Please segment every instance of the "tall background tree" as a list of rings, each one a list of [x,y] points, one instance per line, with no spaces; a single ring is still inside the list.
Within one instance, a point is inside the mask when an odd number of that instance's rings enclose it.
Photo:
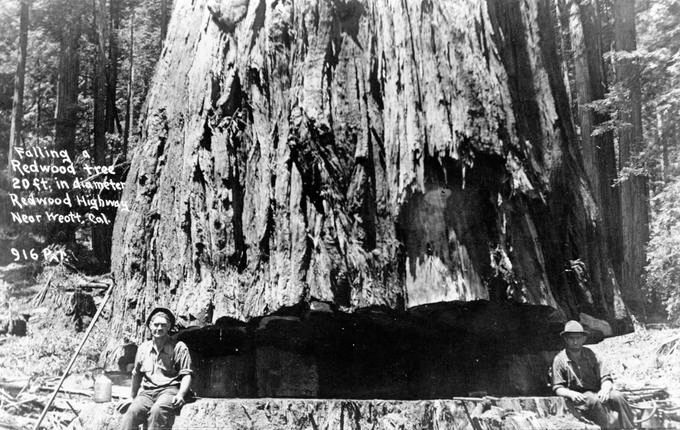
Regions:
[[[118,71],[120,58],[119,37],[119,33],[121,26],[121,2],[113,0],[109,1],[108,53],[107,72],[106,76],[107,80],[106,107],[106,131],[111,134],[115,133],[120,136],[122,131],[117,103]]]
[[[28,0],[20,0],[20,15],[19,44],[17,66],[15,77],[11,122],[11,127],[8,152],[8,160],[12,160],[12,153],[14,147],[21,144],[23,126],[24,104],[24,90],[27,54],[28,32],[29,10],[30,5]]]
[[[620,164],[624,168],[628,169],[621,182],[621,204],[626,210],[622,211],[623,254],[622,289],[633,310],[640,314],[644,314],[644,303],[641,292],[646,262],[645,248],[649,238],[649,194],[646,171],[635,168],[634,160],[643,148],[643,144],[640,69],[634,58],[624,56],[636,50],[635,0],[619,0],[613,2],[615,46],[620,55],[615,72],[617,80],[627,91],[626,98],[627,102],[621,112],[621,119],[623,123],[618,131]]]
[[[54,147],[58,150],[66,150],[72,160],[76,159],[77,150],[76,137],[79,109],[78,103],[80,68],[79,50],[81,33],[83,25],[82,11],[78,2],[62,2],[54,6],[64,7],[63,11],[66,22],[56,29],[56,34],[59,45],[59,51],[54,135]],[[55,223],[51,226],[47,242],[70,243],[75,242],[75,227],[70,224],[61,224]],[[58,211],[67,212],[67,207],[57,207]],[[69,179],[65,176],[56,176],[60,179]]]
[[[642,116],[644,127],[644,150],[641,158],[645,161],[650,178],[650,188],[652,193],[650,239],[648,255],[646,294],[649,304],[660,317],[667,317],[677,323],[680,313],[680,292],[677,287],[680,280],[680,259],[677,253],[680,236],[680,223],[677,215],[680,210],[680,188],[678,188],[680,144],[678,132],[680,119],[677,114],[680,109],[680,2],[676,0],[642,2],[638,23],[639,49],[635,58],[641,66],[642,99],[643,103]]]
[[[24,98],[25,77],[27,56],[29,10],[29,1],[19,1],[19,7],[18,40],[16,52],[16,68],[14,74],[5,73],[0,84],[1,92],[6,101],[0,101],[0,105],[11,108],[9,124],[9,133],[2,131],[4,119],[0,114],[0,139],[7,142],[7,147],[2,151],[6,158],[7,175],[0,178],[3,190],[0,194],[0,223],[7,224],[10,216],[9,205],[9,197],[5,189],[9,189],[11,177],[11,163],[13,148],[21,143],[23,132]],[[13,84],[9,93],[10,76],[13,76]],[[12,100],[7,100],[9,94]],[[7,229],[1,228],[3,232]]]

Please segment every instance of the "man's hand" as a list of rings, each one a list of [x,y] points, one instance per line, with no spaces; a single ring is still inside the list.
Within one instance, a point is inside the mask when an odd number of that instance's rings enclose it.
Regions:
[[[581,393],[574,391],[571,392],[570,398],[573,402],[579,404],[587,402],[585,396]]]
[[[176,409],[180,408],[186,403],[183,396],[179,393],[175,395],[172,400],[172,406]]]
[[[601,388],[598,393],[598,397],[599,401],[603,403],[608,401],[610,398],[610,394],[613,388],[613,383],[610,379],[606,379],[606,380],[602,382]]]
[[[610,397],[610,391],[612,390],[603,388],[598,392],[598,398],[600,402],[604,403],[608,401]]]

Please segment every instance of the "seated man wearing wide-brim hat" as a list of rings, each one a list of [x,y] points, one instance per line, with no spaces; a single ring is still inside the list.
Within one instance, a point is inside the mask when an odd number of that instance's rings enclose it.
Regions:
[[[581,324],[576,321],[567,321],[561,335],[567,347],[555,356],[552,367],[552,386],[555,393],[572,401],[576,409],[580,411],[584,417],[590,419],[602,428],[634,429],[633,413],[624,396],[619,392],[613,389],[613,380],[610,372],[592,350],[583,346],[588,336]]]
[[[148,316],[146,323],[153,337],[139,346],[135,359],[132,375],[131,403],[122,420],[120,428],[126,430],[136,429],[143,423],[150,430],[172,428],[176,411],[183,406],[191,383],[191,360],[187,346],[183,342],[174,340],[168,334],[175,324],[175,317],[168,308],[156,307]]]

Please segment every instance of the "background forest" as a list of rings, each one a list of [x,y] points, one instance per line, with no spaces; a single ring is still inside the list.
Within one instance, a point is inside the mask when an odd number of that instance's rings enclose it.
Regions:
[[[645,268],[642,278],[633,266],[630,274],[618,274],[634,283],[641,279],[643,295],[631,307],[639,318],[667,317],[676,323],[680,318],[680,240],[680,148],[678,144],[680,91],[680,0],[647,0],[635,2],[635,10],[625,8],[634,2],[618,0],[556,1],[554,7],[565,83],[570,92],[572,114],[580,132],[581,155],[607,227],[609,250],[623,271],[625,241],[637,243],[638,255]],[[11,173],[8,163],[14,146],[66,149],[79,170],[88,165],[116,165],[116,180],[124,180],[129,150],[135,144],[137,124],[144,113],[144,101],[166,33],[172,0],[7,0],[0,3],[0,123],[1,207],[3,219],[1,263],[6,264],[14,259],[7,249],[18,244],[39,249],[49,245],[65,247],[74,257],[74,265],[90,274],[109,270],[112,225],[89,225],[76,229],[50,229],[43,226],[19,226],[9,220]],[[636,25],[624,26],[633,17]],[[646,254],[643,244],[649,236]]]
[[[117,180],[124,181],[127,148],[135,127],[160,51],[170,11],[168,1],[64,1],[6,2],[0,3],[0,18],[3,30],[0,43],[0,88],[1,96],[0,139],[5,143],[2,149],[3,166],[7,166],[10,147],[17,146],[67,149],[80,174],[84,165],[116,165]],[[80,260],[86,271],[105,272],[110,264],[111,225],[75,230],[59,235],[43,225],[25,229],[10,228],[12,237],[18,233],[22,244],[37,242],[36,248],[55,243],[62,244],[77,254],[85,253],[87,258]],[[10,173],[6,168],[3,172],[3,208],[9,208],[6,191],[10,189]],[[0,257],[5,261],[12,258],[8,250]],[[12,105],[13,95],[20,103]],[[118,199],[120,193],[106,198]],[[115,211],[109,210],[110,216],[115,216]]]

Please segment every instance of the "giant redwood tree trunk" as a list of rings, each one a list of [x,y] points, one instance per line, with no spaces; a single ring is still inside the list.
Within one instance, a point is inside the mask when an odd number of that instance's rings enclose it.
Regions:
[[[204,325],[223,317],[246,321],[266,315],[280,314],[299,304],[325,302],[333,309],[359,315],[368,309],[390,310],[397,319],[416,315],[454,328],[466,320],[465,334],[486,326],[488,331],[526,334],[582,312],[614,324],[615,333],[629,327],[607,251],[598,207],[589,188],[578,149],[557,54],[549,1],[464,0],[450,1],[353,0],[287,1],[258,0],[200,1],[176,2],[163,51],[141,120],[141,138],[131,150],[132,163],[114,233],[113,267],[116,283],[112,328],[116,334],[127,330],[140,339],[146,314],[155,303],[170,306],[186,323]],[[510,323],[514,309],[528,310],[541,318]],[[508,312],[489,312],[485,304],[513,304]]]

